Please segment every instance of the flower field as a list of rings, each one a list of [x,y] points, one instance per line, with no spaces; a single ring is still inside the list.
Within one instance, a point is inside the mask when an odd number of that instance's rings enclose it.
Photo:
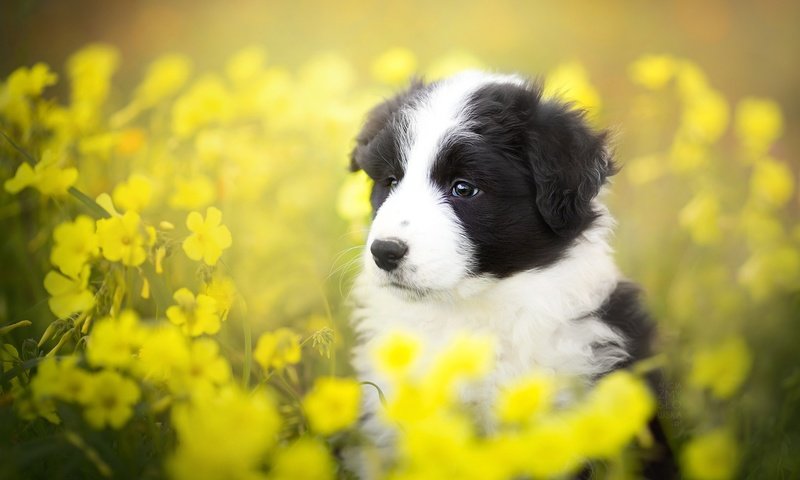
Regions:
[[[490,68],[484,59],[460,51],[423,63],[412,49],[391,48],[369,60],[370,69],[357,69],[344,53],[318,52],[296,68],[273,62],[260,46],[235,50],[213,68],[199,68],[195,57],[170,53],[124,69],[135,74],[117,81],[126,60],[113,44],[92,43],[72,53],[61,65],[23,64],[0,80],[0,263],[0,478],[352,479],[345,457],[355,448],[371,459],[375,452],[356,428],[360,403],[365,396],[381,396],[386,421],[397,433],[397,460],[389,466],[367,460],[366,469],[377,478],[568,478],[590,461],[597,478],[636,478],[650,438],[646,426],[658,403],[643,381],[644,374],[660,369],[671,388],[662,421],[685,478],[791,478],[800,471],[800,370],[796,352],[800,334],[800,237],[797,162],[783,145],[788,118],[778,101],[758,95],[727,97],[702,65],[681,56],[646,54],[632,59],[623,75],[627,95],[608,101],[585,64],[569,60],[546,71],[546,95],[560,95],[589,110],[595,125],[618,125],[617,156],[622,167],[605,199],[620,223],[614,244],[622,271],[641,284],[660,331],[658,354],[627,371],[611,374],[590,391],[534,370],[505,389],[492,408],[498,428],[485,430],[456,395],[460,387],[487,374],[494,355],[492,339],[466,335],[439,355],[429,372],[413,368],[425,344],[398,333],[374,351],[376,363],[392,381],[391,388],[354,379],[347,356],[354,339],[348,325],[348,289],[357,271],[370,213],[367,176],[347,173],[348,155],[367,110],[419,71],[430,80],[467,68]],[[576,399],[567,405],[557,400],[567,394]]]

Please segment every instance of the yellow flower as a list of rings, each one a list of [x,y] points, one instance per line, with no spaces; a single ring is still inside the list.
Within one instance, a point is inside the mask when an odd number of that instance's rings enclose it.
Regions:
[[[456,478],[462,478],[466,472],[458,472],[459,467],[469,464],[475,435],[466,417],[447,413],[441,413],[421,421],[402,425],[398,448],[403,464],[422,474],[423,478],[443,478],[449,476]]]
[[[368,218],[372,211],[370,200],[370,194],[372,187],[372,183],[366,173],[362,170],[348,176],[340,189],[336,205],[339,216],[344,219],[350,221],[362,221]]]
[[[50,260],[56,266],[66,275],[74,278],[78,276],[88,261],[98,253],[98,240],[95,230],[95,223],[89,216],[81,215],[72,222],[63,222],[54,229],[53,235],[55,243],[51,251]]]
[[[689,377],[689,384],[697,388],[708,388],[716,396],[723,399],[728,398],[738,390],[747,377],[752,364],[752,355],[745,342],[741,337],[735,336],[727,339],[715,346],[699,351],[694,355],[692,367]]]
[[[57,82],[58,76],[50,70],[48,65],[40,62],[31,67],[21,67],[13,71],[8,77],[3,86],[9,95],[20,97],[38,97],[46,87],[53,85]]]
[[[176,378],[176,372],[185,372],[189,370],[190,360],[189,340],[174,326],[167,324],[154,329],[148,333],[139,352],[139,360],[133,364],[137,375],[145,379],[157,382],[169,381]]]
[[[253,357],[262,367],[266,372],[269,368],[282,369],[287,365],[299,363],[301,356],[301,349],[298,335],[288,328],[279,328],[273,332],[269,332],[264,334],[258,339],[256,347],[253,353]]]
[[[688,478],[700,480],[726,480],[734,477],[738,469],[739,455],[737,444],[729,432],[722,430],[716,430],[694,437],[687,445],[682,454],[683,474]]]
[[[58,167],[58,160],[47,150],[38,164],[32,167],[26,162],[19,166],[14,177],[5,181],[4,186],[5,190],[12,194],[15,194],[27,187],[35,188],[43,195],[51,197],[58,197],[65,196],[72,185],[76,182],[78,175],[78,170],[72,167],[62,168]]]
[[[675,74],[676,66],[676,62],[674,58],[668,55],[645,55],[634,62],[629,69],[629,75],[633,82],[652,90],[657,90],[663,88]]]
[[[454,339],[437,357],[431,371],[430,378],[432,382],[439,384],[446,388],[455,381],[466,379],[476,379],[486,374],[493,364],[494,352],[493,342],[488,338],[476,336],[461,336]]]
[[[715,90],[709,89],[693,97],[685,103],[680,129],[690,140],[710,144],[719,139],[727,127],[729,120],[729,107],[723,95]]]
[[[377,367],[383,371],[393,374],[405,374],[418,357],[420,351],[421,345],[418,339],[405,333],[397,332],[389,336],[379,344],[375,350],[375,359]]]
[[[223,322],[226,320],[235,300],[238,298],[238,293],[235,285],[230,278],[221,274],[215,274],[211,279],[208,284],[205,285],[203,293],[213,298],[217,303],[217,309]]]
[[[735,128],[740,141],[751,154],[759,155],[767,152],[770,147],[783,133],[784,123],[780,106],[774,100],[751,97],[746,97],[737,104],[735,115]]]
[[[372,77],[383,83],[394,86],[402,85],[408,82],[417,69],[417,60],[413,52],[406,48],[397,47],[388,50],[384,52],[372,62],[371,71]]]
[[[41,402],[50,398],[54,398],[68,402],[85,403],[91,394],[90,389],[92,379],[90,374],[77,366],[78,357],[67,357],[59,360],[54,357],[48,357],[39,364],[36,374],[31,382],[35,402]]]
[[[87,264],[76,277],[71,277],[66,276],[56,271],[51,271],[45,276],[44,283],[45,290],[51,295],[48,304],[52,312],[59,318],[64,318],[68,317],[72,314],[86,311],[92,308],[95,304],[95,300],[93,292],[88,287],[91,270]]]
[[[579,435],[571,424],[558,417],[538,424],[530,431],[523,436],[527,449],[526,453],[527,461],[523,462],[525,470],[537,478],[549,478],[565,476],[578,470],[583,464],[585,458],[580,455],[579,451],[576,447],[579,443]]]
[[[316,380],[313,388],[306,396],[303,401],[303,407],[312,430],[323,435],[329,435],[352,426],[358,418],[361,395],[361,387],[356,380],[347,378],[323,377]]]
[[[269,480],[325,480],[334,478],[335,465],[325,445],[318,440],[306,437],[301,437],[290,445],[277,451],[273,459],[269,476]]]
[[[175,191],[169,200],[169,205],[173,208],[178,209],[189,210],[203,207],[213,202],[215,198],[215,190],[212,182],[204,176],[196,176],[186,179],[180,177],[176,178]]]
[[[140,398],[140,390],[137,384],[131,380],[123,377],[114,371],[104,370],[93,376],[84,411],[84,416],[89,425],[97,429],[101,429],[107,426],[118,429],[125,425],[133,413],[133,407]]]
[[[128,266],[140,266],[147,257],[145,249],[145,239],[142,235],[139,214],[133,211],[128,211],[124,215],[97,220],[97,232],[103,256],[110,261],[119,261]]]
[[[175,292],[173,297],[177,304],[169,307],[166,312],[168,319],[174,324],[181,327],[182,331],[186,334],[192,336],[197,336],[205,333],[212,334],[217,333],[220,328],[220,318],[218,313],[216,301],[210,296],[203,294],[194,295],[191,291],[185,288],[182,288]]]
[[[577,449],[587,456],[608,458],[617,455],[632,438],[646,427],[655,410],[655,401],[652,394],[642,380],[625,370],[618,370],[601,379],[584,403],[579,406],[573,414],[572,424],[580,441],[577,445]]]
[[[219,354],[219,344],[210,338],[200,338],[191,343],[187,362],[184,370],[177,371],[168,379],[170,389],[176,393],[193,392],[206,393],[215,387],[225,385],[231,378],[231,368],[226,359]]]
[[[689,231],[694,242],[700,245],[708,245],[716,243],[721,238],[721,231],[719,225],[720,206],[717,197],[710,193],[706,192],[700,192],[679,212],[679,224]]]
[[[114,189],[112,197],[115,204],[126,211],[131,211],[139,213],[150,204],[152,197],[152,183],[146,176],[138,174],[132,174],[127,181],[119,184]]]
[[[178,480],[188,480],[249,479],[260,478],[258,470],[266,454],[276,442],[280,423],[280,417],[272,401],[262,392],[245,392],[235,387],[230,387],[215,395],[194,397],[190,403],[177,406],[172,411],[173,424],[177,434],[177,448],[166,464],[171,477]]]
[[[501,394],[496,404],[497,416],[500,421],[507,423],[524,423],[546,412],[550,407],[553,401],[555,392],[555,385],[552,378],[542,375],[532,375],[518,379],[501,391]]]
[[[253,80],[258,74],[262,72],[266,57],[266,53],[262,47],[256,46],[251,46],[243,49],[236,53],[226,64],[225,71],[228,78],[238,85]]]
[[[133,311],[127,310],[120,313],[119,318],[107,317],[96,322],[91,330],[86,353],[89,364],[95,367],[118,368],[129,368],[135,360],[135,356],[144,343],[147,333],[144,327],[140,325],[138,315]]]
[[[768,205],[774,207],[779,207],[784,205],[789,201],[792,196],[794,188],[794,174],[790,168],[784,163],[768,158],[764,158],[755,162],[753,173],[750,182],[750,187],[752,192],[755,197],[763,201]]]
[[[570,102],[573,102],[581,108],[591,112],[596,113],[601,108],[601,101],[600,96],[595,87],[590,83],[587,71],[579,62],[570,62],[558,66],[548,74],[544,92],[544,97],[557,97]]]
[[[149,65],[144,79],[136,89],[135,98],[141,108],[147,108],[155,105],[164,99],[176,93],[186,82],[189,77],[192,67],[190,59],[182,55],[174,54],[167,54],[158,58]]]
[[[794,246],[784,245],[779,245],[760,251],[754,252],[741,267],[737,276],[737,280],[748,288],[753,298],[760,300],[777,291],[794,291],[800,280],[800,252]]]
[[[178,137],[187,137],[200,128],[211,124],[227,120],[232,112],[232,103],[231,95],[219,78],[212,76],[206,76],[196,81],[187,92],[178,98],[173,105],[172,114],[172,130]]]
[[[229,229],[225,226],[221,225],[222,215],[221,211],[214,207],[208,207],[205,221],[199,212],[191,212],[187,217],[186,224],[192,235],[185,239],[182,245],[184,251],[190,259],[198,261],[202,259],[207,264],[211,266],[216,264],[223,251],[231,246],[232,241]]]
[[[82,49],[68,58],[67,63],[67,72],[71,82],[71,116],[75,124],[82,132],[97,126],[100,106],[104,103],[109,93],[112,75],[116,71],[119,61],[119,52],[113,47],[102,44],[93,44]]]

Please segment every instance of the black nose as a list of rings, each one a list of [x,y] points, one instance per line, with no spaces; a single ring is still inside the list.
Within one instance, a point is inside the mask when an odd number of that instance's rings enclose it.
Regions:
[[[375,262],[378,267],[384,270],[389,271],[394,270],[399,264],[401,260],[408,251],[408,247],[403,241],[393,239],[387,240],[374,240],[370,248],[372,254]]]

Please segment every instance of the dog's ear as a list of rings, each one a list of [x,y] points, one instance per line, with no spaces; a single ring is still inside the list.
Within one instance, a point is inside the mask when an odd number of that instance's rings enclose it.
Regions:
[[[350,171],[354,172],[361,169],[362,161],[364,154],[372,140],[392,122],[396,120],[397,115],[401,108],[411,100],[414,95],[425,87],[422,79],[414,77],[411,81],[410,86],[405,90],[379,104],[371,109],[367,115],[365,123],[362,129],[356,138],[356,145],[350,155]]]
[[[540,90],[536,88],[534,93],[537,98],[529,119],[529,137],[528,154],[535,185],[537,206],[545,221],[556,234],[565,238],[572,238],[585,229],[598,215],[592,207],[592,201],[608,178],[616,172],[608,143],[608,132],[593,131],[586,120],[584,112],[558,100],[541,98]]]

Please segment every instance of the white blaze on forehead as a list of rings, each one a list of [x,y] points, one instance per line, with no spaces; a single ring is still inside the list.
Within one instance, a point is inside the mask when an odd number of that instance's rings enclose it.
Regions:
[[[467,71],[436,83],[433,88],[412,110],[405,112],[408,118],[409,130],[401,145],[403,159],[405,166],[405,179],[426,180],[437,154],[449,136],[466,133],[467,119],[469,112],[468,102],[471,95],[481,87],[491,84],[509,84],[524,85],[524,80],[518,76],[493,74],[477,71]]]

